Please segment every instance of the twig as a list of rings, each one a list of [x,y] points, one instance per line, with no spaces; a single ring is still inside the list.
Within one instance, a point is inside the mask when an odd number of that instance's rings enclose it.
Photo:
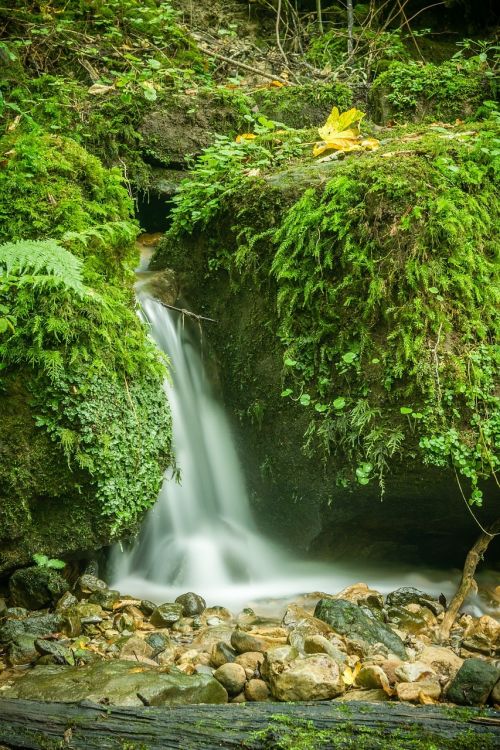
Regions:
[[[205,321],[217,323],[219,321],[200,315],[196,314],[186,309],[176,307],[166,303],[159,299],[155,297],[154,299],[164,307],[181,313],[182,314],[194,318],[198,321],[204,320]]]
[[[218,59],[256,74],[271,81],[279,81],[279,82],[289,86],[296,85],[292,82],[282,78],[277,75],[271,75],[259,69],[237,60],[233,58],[229,58],[205,47],[199,47],[200,51],[209,56]]]

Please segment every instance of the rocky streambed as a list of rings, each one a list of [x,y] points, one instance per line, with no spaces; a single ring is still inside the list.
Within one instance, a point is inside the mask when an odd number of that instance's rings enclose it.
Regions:
[[[79,577],[72,589],[56,571],[33,568],[19,571],[11,578],[8,598],[0,605],[0,696],[7,698],[68,702],[88,700],[98,704],[121,706],[172,706],[180,704],[311,701],[403,701],[421,704],[451,703],[466,706],[500,705],[500,622],[489,616],[460,615],[447,644],[438,643],[439,625],[444,613],[444,603],[414,588],[401,588],[384,597],[361,582],[336,593],[314,593],[288,605],[282,619],[261,618],[248,608],[235,615],[222,607],[207,607],[199,594],[187,593],[170,602],[158,605],[110,590],[104,581],[89,573]],[[30,604],[44,605],[35,610],[28,608]]]

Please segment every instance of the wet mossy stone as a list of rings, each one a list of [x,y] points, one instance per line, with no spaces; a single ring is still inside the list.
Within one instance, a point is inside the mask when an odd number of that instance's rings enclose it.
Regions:
[[[18,570],[9,578],[9,594],[11,604],[18,607],[24,607],[31,610],[35,610],[54,605],[65,592],[69,589],[69,585],[62,575],[55,570],[45,567],[32,566],[28,568]]]
[[[413,587],[401,587],[388,594],[386,600],[386,606],[391,607],[401,607],[410,604],[417,604],[426,607],[431,610],[434,615],[438,615],[443,612],[444,608],[440,602],[435,598]]]
[[[189,676],[178,670],[173,670],[167,674],[141,664],[140,672],[133,662],[121,660],[101,661],[81,667],[42,666],[34,668],[5,692],[5,696],[33,700],[71,702],[90,700],[96,703],[103,702],[120,706],[166,705],[170,706],[203,703],[226,703],[228,699],[227,693],[221,684],[208,675],[197,674]]]
[[[189,592],[179,596],[175,601],[178,604],[182,605],[182,612],[184,617],[192,617],[201,614],[206,607],[206,601],[199,595],[193,592]]]
[[[352,603],[345,600],[335,600],[321,599],[316,606],[314,616],[330,625],[338,634],[346,636],[355,641],[361,641],[371,645],[381,643],[391,652],[403,659],[407,658],[406,650],[400,637],[387,626],[368,614],[369,610],[364,610]]]
[[[171,644],[170,638],[165,634],[157,632],[148,635],[145,640],[148,645],[153,649],[153,653],[152,658],[168,648]]]
[[[25,633],[21,633],[16,635],[7,648],[7,657],[8,663],[12,666],[24,665],[29,664],[37,660],[39,653],[36,649],[35,644],[36,636]]]
[[[487,701],[495,685],[500,678],[500,669],[493,664],[480,659],[470,658],[465,660],[453,679],[448,689],[446,696],[448,701],[460,705],[484,705]]]
[[[36,639],[34,645],[37,652],[42,656],[47,656],[51,657],[51,662],[55,664],[74,665],[75,661],[72,651],[67,647],[56,641],[41,639]]]
[[[18,635],[24,633],[32,634],[34,636],[46,636],[58,632],[62,629],[64,622],[64,618],[58,614],[47,614],[43,615],[33,616],[20,620],[9,620],[0,627],[0,644],[5,644],[10,642]]]
[[[171,603],[165,603],[158,606],[153,613],[150,620],[151,624],[157,627],[170,627],[182,617],[183,612],[183,608],[181,604]]]
[[[93,592],[88,598],[88,602],[99,605],[105,610],[109,611],[113,610],[113,606],[120,598],[120,592],[116,590],[108,589],[101,590],[101,589]]]

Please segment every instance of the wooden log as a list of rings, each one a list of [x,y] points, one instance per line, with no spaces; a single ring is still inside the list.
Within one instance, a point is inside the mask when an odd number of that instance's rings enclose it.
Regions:
[[[35,701],[0,699],[0,746],[11,749],[50,750],[183,750],[219,750],[223,748],[235,750],[275,750],[282,747],[327,750],[350,748],[354,750],[407,750],[439,750],[459,748],[465,750],[489,750],[500,747],[500,713],[490,710],[463,709],[438,706],[415,706],[400,703],[328,702],[300,703],[260,703],[182,706],[171,708],[141,708],[111,707],[87,703],[48,703]]]

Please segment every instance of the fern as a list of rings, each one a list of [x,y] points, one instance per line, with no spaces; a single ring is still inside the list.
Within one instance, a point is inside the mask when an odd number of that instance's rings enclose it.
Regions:
[[[34,287],[58,286],[71,290],[81,297],[85,297],[90,293],[88,288],[84,285],[82,275],[82,261],[66,250],[55,240],[36,241],[26,240],[13,243],[5,243],[0,246],[0,271],[2,279],[11,283],[29,284]]]

